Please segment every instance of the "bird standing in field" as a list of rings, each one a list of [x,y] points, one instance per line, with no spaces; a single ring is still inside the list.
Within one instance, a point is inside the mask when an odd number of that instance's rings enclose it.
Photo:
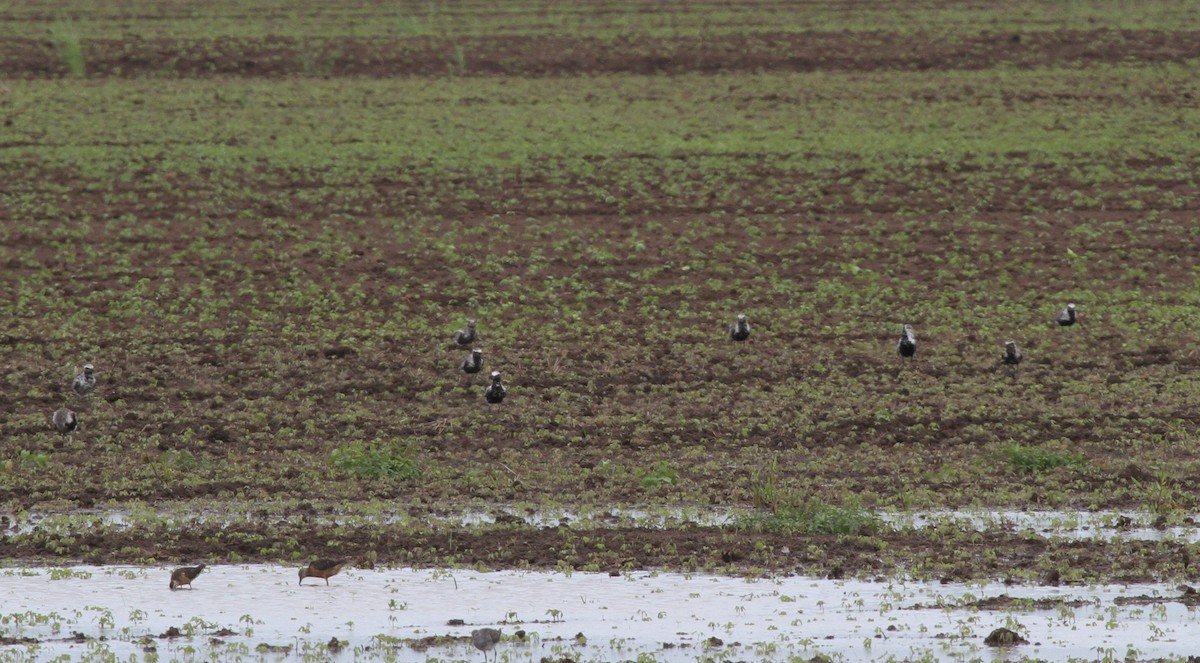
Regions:
[[[750,334],[750,326],[744,314],[739,314],[736,321],[729,327],[729,338],[735,341],[744,341],[748,339]]]
[[[456,343],[461,346],[468,346],[474,344],[478,337],[476,326],[476,319],[469,319],[465,327],[457,329],[454,333],[454,339]]]
[[[478,373],[482,370],[483,364],[482,349],[476,348],[471,351],[469,356],[462,362],[461,367],[464,372],[470,375]]]
[[[202,563],[197,566],[179,568],[172,571],[170,578],[169,588],[173,590],[186,585],[191,589],[192,582],[204,569],[206,565]]]
[[[1005,349],[1002,358],[1002,362],[1010,367],[1014,367],[1022,361],[1023,357],[1015,342],[1011,340],[1005,341]]]
[[[55,411],[52,416],[52,423],[59,434],[65,436],[75,431],[78,427],[79,422],[76,413],[69,409],[64,407]]]
[[[493,371],[491,374],[491,383],[485,391],[485,400],[489,403],[494,404],[498,404],[505,398],[507,391],[501,380],[501,375],[499,371]]]
[[[475,647],[483,652],[485,659],[485,663],[487,660],[487,652],[493,650],[500,640],[501,636],[500,630],[493,628],[483,628],[473,630],[471,634],[472,643]]]
[[[344,560],[337,560],[319,559],[311,562],[307,567],[299,568],[299,573],[300,585],[306,577],[315,577],[325,579],[327,586],[329,583],[328,579],[333,576],[338,574],[348,562]]]
[[[917,341],[912,325],[906,323],[903,327],[902,335],[897,344],[897,352],[900,357],[905,358],[910,358],[914,357],[916,351]]]
[[[1074,303],[1068,303],[1066,307],[1056,315],[1056,320],[1059,326],[1072,326],[1076,321],[1076,307]]]
[[[89,363],[84,365],[82,372],[76,375],[73,380],[72,387],[76,394],[83,396],[90,394],[94,389],[96,385],[96,379],[94,373],[94,366]]]

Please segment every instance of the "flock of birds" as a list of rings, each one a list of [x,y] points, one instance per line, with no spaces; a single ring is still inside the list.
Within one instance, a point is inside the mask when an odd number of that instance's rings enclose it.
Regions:
[[[306,566],[299,569],[299,584],[303,584],[303,580],[310,577],[323,578],[329,586],[329,578],[336,575],[347,565],[348,561],[344,560],[317,559],[311,562]],[[474,646],[483,652],[485,663],[487,660],[487,652],[493,650],[502,637],[499,629],[491,628],[481,628],[471,631],[471,639]],[[192,590],[192,582],[206,569],[206,564],[202,563],[196,566],[176,568],[171,572],[169,586],[172,591],[186,586]]]
[[[912,358],[916,355],[917,341],[912,324],[904,324],[900,340],[897,345],[897,354],[903,358]],[[1000,360],[1003,365],[1014,367],[1022,361],[1023,356],[1015,341],[1007,340],[1004,344],[1004,349]],[[1057,313],[1054,320],[1058,325],[1064,327],[1073,325],[1076,321],[1076,304],[1068,303],[1066,307]],[[744,323],[744,316],[739,316],[739,322],[734,324],[730,330],[730,337],[736,340],[743,340],[749,335],[748,324],[745,328],[742,338],[735,337],[735,332],[742,332],[740,324]]]
[[[76,431],[80,423],[78,414],[67,407],[61,407],[53,413],[51,421],[56,430],[64,436]],[[74,377],[71,387],[77,396],[86,397],[93,392],[97,383],[94,365],[89,363]],[[904,324],[901,336],[897,344],[897,354],[902,358],[914,358],[917,350],[917,338],[912,324]],[[497,369],[490,373],[491,381],[484,391],[485,402],[492,404],[502,403],[507,394],[507,389],[502,382],[501,374]],[[465,326],[454,331],[453,338],[455,344],[461,347],[469,347],[481,340],[477,327],[477,320],[469,319]],[[480,347],[474,347],[460,365],[461,371],[472,376],[481,372],[484,366],[483,351]],[[745,314],[738,314],[728,331],[729,339],[738,342],[746,341],[750,336],[751,328]],[[1006,340],[1000,363],[1011,368],[1019,364],[1024,357],[1014,340]],[[1060,326],[1070,326],[1076,323],[1076,304],[1068,303],[1065,308],[1058,312],[1054,320]]]
[[[329,578],[338,574],[348,563],[344,560],[316,559],[298,571],[300,585],[307,578],[321,578],[329,585]],[[80,397],[87,397],[95,390],[97,383],[94,365],[89,363],[74,378],[71,385],[72,391]],[[206,567],[205,563],[196,566],[177,568],[170,574],[169,589],[174,590],[186,586],[191,589],[192,583]],[[487,662],[487,652],[493,650],[501,637],[500,630],[492,628],[482,628],[471,631],[472,644],[482,651]],[[59,434],[68,435],[79,427],[79,416],[66,406],[53,412],[52,423]],[[917,338],[912,324],[904,324],[897,346],[897,354],[902,358],[914,358],[917,350]],[[457,346],[469,347],[481,340],[475,319],[470,319],[466,325],[454,332],[453,339]],[[497,404],[503,401],[507,393],[499,371],[491,371],[491,382],[484,391],[485,402]],[[752,330],[745,314],[739,314],[729,328],[728,337],[737,342],[747,341]],[[475,375],[482,371],[484,362],[482,349],[475,346],[461,364],[461,370],[468,375]],[[1023,357],[1014,340],[1006,340],[1001,358],[1002,364],[1013,367],[1020,363]],[[1054,318],[1059,326],[1071,326],[1077,321],[1075,303],[1069,303]]]
[[[502,383],[500,371],[491,371],[491,382],[483,394],[487,403],[497,404],[503,401],[507,393],[506,387]],[[456,330],[453,336],[455,343],[460,346],[470,346],[481,340],[477,330],[477,323],[476,319],[469,319],[466,326]],[[481,372],[483,365],[482,348],[475,347],[463,361],[460,368],[470,376]]]

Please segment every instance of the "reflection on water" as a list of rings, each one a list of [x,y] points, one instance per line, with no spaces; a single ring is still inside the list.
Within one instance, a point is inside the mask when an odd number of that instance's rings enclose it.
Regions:
[[[268,565],[218,566],[209,567],[196,580],[194,590],[168,590],[169,569],[134,567],[77,567],[66,569],[6,569],[0,577],[3,593],[0,630],[6,638],[35,638],[41,644],[0,646],[3,660],[48,660],[56,657],[131,660],[220,659],[375,660],[478,659],[467,638],[474,627],[496,626],[505,634],[497,650],[504,661],[538,661],[545,657],[606,661],[649,655],[660,661],[692,661],[706,657],[754,660],[783,660],[821,653],[842,659],[993,657],[983,638],[997,626],[1017,627],[1031,643],[1014,650],[1013,655],[1045,658],[1158,657],[1200,647],[1195,612],[1176,602],[1151,605],[1118,605],[1117,597],[1179,594],[1175,588],[1162,586],[1008,587],[998,584],[881,583],[790,578],[750,581],[734,578],[663,573],[611,577],[605,574],[348,569],[325,584],[298,586],[295,568]],[[1060,598],[1081,602],[1044,609],[976,610],[960,603],[1005,594],[1021,598]],[[184,635],[161,639],[173,626]],[[332,638],[345,649],[329,649]]]
[[[748,507],[689,507],[614,505],[598,507],[537,508],[507,504],[473,505],[444,509],[436,513],[405,514],[388,511],[371,514],[301,515],[269,514],[249,508],[239,512],[207,512],[186,506],[170,509],[140,509],[78,510],[66,515],[28,512],[0,516],[0,528],[16,535],[39,529],[71,533],[95,526],[124,528],[143,525],[183,527],[196,522],[236,525],[240,522],[287,522],[352,526],[392,525],[415,529],[436,526],[482,526],[521,524],[536,527],[568,527],[584,529],[623,527],[663,529],[689,526],[716,527],[733,526],[739,518],[754,511]],[[922,529],[945,527],[982,531],[1030,532],[1048,538],[1146,540],[1176,540],[1200,543],[1200,513],[1174,519],[1180,522],[1169,526],[1155,526],[1156,515],[1150,512],[1086,511],[936,510],[896,512],[883,510],[875,512],[886,524],[899,529]]]

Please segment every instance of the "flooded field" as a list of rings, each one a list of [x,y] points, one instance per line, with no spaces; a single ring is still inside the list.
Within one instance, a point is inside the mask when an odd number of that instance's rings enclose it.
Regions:
[[[0,358],[0,660],[474,660],[472,629],[499,627],[498,660],[1151,659],[1195,651],[1196,560],[1200,558],[1200,246],[1198,232],[1200,10],[1179,0],[981,3],[897,2],[486,2],[35,0],[0,11]],[[350,560],[330,582],[297,581],[296,566],[315,557]],[[193,589],[168,591],[169,569],[204,562]],[[1027,642],[999,650],[984,640],[1001,626]],[[489,372],[503,373],[504,403],[483,395]],[[1000,354],[1020,345],[1020,366]]]
[[[998,583],[960,584],[842,581],[795,577],[753,580],[669,573],[608,574],[350,569],[324,583],[298,585],[295,568],[276,565],[213,566],[197,577],[194,590],[167,590],[168,568],[133,567],[11,568],[0,577],[6,595],[0,626],[9,645],[0,650],[3,660],[93,659],[144,660],[339,660],[347,652],[356,660],[464,660],[481,656],[470,644],[470,630],[486,626],[501,628],[500,661],[570,660],[787,660],[823,654],[836,660],[939,659],[1011,657],[1145,659],[1200,647],[1193,599],[1166,585],[1047,587],[1006,586]],[[999,627],[1011,628],[1029,642],[1008,650],[989,647],[983,640]]]
[[[77,510],[68,514],[33,512],[0,514],[0,533],[27,534],[40,530],[71,532],[99,526],[121,529],[167,522],[179,527],[198,524],[235,525],[246,521],[309,522],[342,526],[383,526],[422,527],[433,525],[484,527],[513,522],[536,528],[564,527],[585,530],[623,527],[653,529],[668,529],[686,526],[725,527],[736,525],[738,518],[754,513],[752,508],[687,506],[621,505],[544,508],[508,504],[444,506],[435,512],[422,513],[334,514],[311,516],[266,516],[254,508],[205,512],[189,509],[184,505],[154,509],[145,507]],[[1151,512],[1127,511],[981,510],[934,510],[901,512],[882,510],[873,513],[888,527],[899,531],[951,528],[982,532],[993,531],[1025,533],[1049,538],[1084,540],[1170,540],[1192,543],[1200,542],[1200,513],[1179,514],[1170,522]]]

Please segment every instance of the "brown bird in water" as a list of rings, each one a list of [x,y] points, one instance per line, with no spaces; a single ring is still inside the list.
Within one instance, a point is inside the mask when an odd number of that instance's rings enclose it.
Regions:
[[[348,562],[345,560],[339,560],[319,559],[311,562],[307,567],[299,569],[299,573],[300,585],[306,577],[315,577],[325,579],[327,586],[329,583],[329,578],[339,573]]]
[[[202,563],[194,567],[186,567],[175,569],[171,574],[169,588],[173,590],[186,585],[191,589],[192,582],[204,569],[206,565]]]
[[[487,652],[494,649],[496,644],[500,641],[501,635],[500,630],[493,628],[480,628],[472,631],[471,636],[472,642],[475,647],[483,652],[486,663],[487,657]]]

